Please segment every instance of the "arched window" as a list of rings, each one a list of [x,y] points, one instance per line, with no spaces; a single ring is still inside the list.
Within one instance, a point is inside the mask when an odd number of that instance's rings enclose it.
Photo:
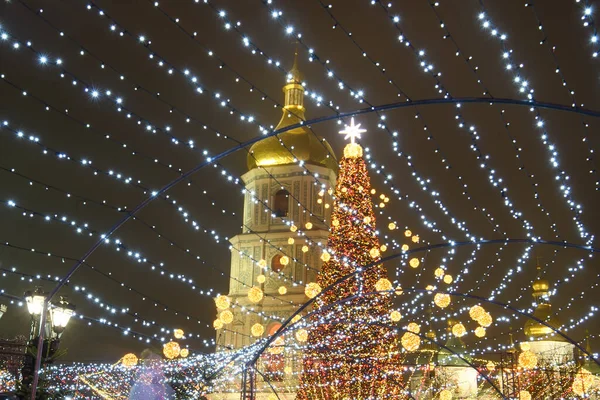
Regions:
[[[279,254],[274,256],[271,262],[271,268],[274,272],[278,272],[282,271],[285,267],[281,262],[282,255]]]
[[[286,189],[282,189],[276,192],[274,199],[273,208],[276,217],[285,217],[288,215],[289,207],[289,193]]]
[[[285,364],[284,351],[285,341],[282,335],[273,341],[267,352],[262,356],[265,364],[265,377],[268,381],[275,382],[280,382],[283,380]],[[281,327],[282,323],[272,323],[267,329],[268,336],[272,335]]]

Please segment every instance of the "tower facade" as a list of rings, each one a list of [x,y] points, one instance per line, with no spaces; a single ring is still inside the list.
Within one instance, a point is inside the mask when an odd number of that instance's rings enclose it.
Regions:
[[[280,327],[280,321],[290,316],[297,308],[308,300],[304,292],[304,284],[315,281],[322,262],[320,245],[325,246],[327,242],[330,213],[331,195],[329,189],[335,187],[337,162],[330,145],[303,125],[258,142],[249,149],[247,158],[248,170],[242,177],[245,187],[242,232],[231,239],[231,276],[228,296],[232,305],[233,321],[217,329],[217,350],[236,350],[254,343],[257,339],[270,335]],[[304,89],[300,82],[301,77],[295,61],[284,88],[285,100],[282,117],[276,130],[304,122]],[[265,365],[263,370],[266,376],[274,382],[292,381],[301,369],[300,358],[278,353],[272,355],[270,365]],[[258,302],[251,301],[247,293],[254,287],[259,287],[264,297]],[[264,333],[257,336],[252,328],[256,323],[264,326]],[[283,352],[288,351],[285,344]]]

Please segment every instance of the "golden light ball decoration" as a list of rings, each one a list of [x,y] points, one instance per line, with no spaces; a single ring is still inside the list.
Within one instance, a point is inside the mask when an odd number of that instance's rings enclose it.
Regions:
[[[305,225],[305,227],[307,230],[311,230],[313,228],[313,224],[311,222],[307,222]]]
[[[374,189],[371,189],[371,192],[369,192],[373,195],[376,194],[376,189],[372,188]]]
[[[420,241],[420,237],[417,235],[413,235],[411,239],[413,243],[419,243]]]
[[[179,343],[172,341],[167,343],[163,346],[163,355],[168,359],[173,359],[179,356],[179,354],[181,349]]]
[[[520,347],[522,351],[526,351],[530,350],[531,347],[529,343],[525,342],[521,342],[520,345]]]
[[[380,202],[379,205],[380,208],[385,208],[385,203],[384,202]]]
[[[219,315],[219,320],[225,324],[229,324],[233,322],[234,317],[233,313],[229,310],[223,310]]]
[[[188,357],[189,353],[189,349],[185,348],[184,348],[180,350],[180,357],[184,358]]]
[[[444,276],[445,272],[445,270],[443,268],[439,267],[434,271],[434,275],[438,278],[442,278]]]
[[[392,290],[393,286],[391,282],[386,278],[381,278],[376,282],[375,287],[377,291],[382,292],[387,292],[391,290]]]
[[[371,217],[367,216],[363,218],[363,222],[366,224],[370,224],[371,222]]]
[[[324,262],[328,262],[330,260],[331,256],[327,251],[323,251],[323,253],[321,255],[321,260]]]
[[[404,349],[410,352],[416,351],[420,347],[421,341],[420,337],[417,335],[413,333],[409,332],[405,332],[402,337],[401,339],[401,343]]]
[[[482,318],[486,311],[483,307],[479,305],[476,305],[471,307],[469,311],[469,315],[473,320],[478,321]]]
[[[289,264],[289,257],[284,255],[284,256],[281,257],[279,261],[281,265],[285,266]]]
[[[330,204],[328,203],[327,203],[324,205],[325,209],[329,209],[330,208]]]
[[[437,293],[434,297],[434,301],[435,305],[443,309],[449,306],[451,302],[451,300],[450,295],[449,295],[445,293]]]
[[[130,368],[136,366],[138,363],[138,358],[135,354],[131,353],[128,353],[121,358],[121,364],[126,367]]]
[[[452,330],[452,334],[455,336],[460,338],[466,334],[466,330],[465,326],[461,323],[456,323],[458,324],[453,325]]]
[[[338,227],[340,223],[339,224],[339,220],[335,219],[333,220],[332,221],[332,226],[337,227]]]
[[[295,239],[293,238],[288,238],[288,241],[287,241],[289,245],[293,245],[295,243]]]
[[[305,253],[309,251],[309,247],[307,245],[303,245],[305,246],[302,246],[302,252]]]
[[[301,320],[302,316],[299,314],[298,314],[294,316],[291,321],[292,325],[294,323],[296,323]]]
[[[394,222],[392,222],[388,224],[388,229],[391,230],[395,230],[397,226],[396,225]]]
[[[451,391],[447,389],[444,389],[439,392],[439,399],[442,400],[452,400],[453,396],[452,392]]]
[[[409,250],[409,246],[407,244],[403,244],[401,247],[401,249],[404,253],[405,252]]]
[[[486,368],[490,371],[494,371],[496,369],[496,365],[493,361],[489,360],[486,366]]]
[[[306,285],[305,289],[305,293],[307,297],[311,299],[316,297],[321,291],[322,290],[321,286],[317,283],[315,282],[311,282]]]
[[[434,290],[435,288],[435,286],[430,284],[431,285],[427,285],[425,289],[428,291],[430,291],[430,292]]]
[[[410,267],[415,268],[417,268],[420,264],[420,260],[417,258],[411,258],[409,262]]]
[[[379,257],[380,256],[380,252],[379,248],[373,247],[375,248],[370,249],[369,253],[371,257],[371,258],[375,259]]]
[[[296,232],[298,228],[296,227],[298,226],[292,225],[290,227],[290,231],[292,232]]]
[[[402,317],[401,313],[399,311],[395,310],[390,313],[390,317],[391,321],[396,322],[400,321]]]
[[[251,328],[251,334],[255,337],[259,337],[263,335],[265,331],[265,327],[261,324],[259,323],[255,323]]]
[[[538,359],[536,355],[532,351],[528,350],[521,353],[518,358],[518,363],[520,367],[527,369],[531,369],[536,367],[538,362]]]
[[[411,237],[412,235],[412,231],[408,230],[405,230],[404,234],[406,238],[407,237]]]
[[[380,251],[383,252],[387,251],[387,245],[383,244],[380,247]]]
[[[483,327],[487,328],[488,327],[492,324],[493,320],[493,319],[490,313],[489,312],[485,312],[477,322]]]
[[[323,200],[320,198],[318,199],[317,200],[317,204],[322,204]]]
[[[485,337],[486,333],[486,329],[485,328],[480,326],[481,327],[477,327],[474,331],[475,336],[481,338]]]
[[[412,322],[408,324],[406,330],[408,331],[416,334],[420,333],[420,325],[414,322]]]
[[[449,284],[450,284],[453,282],[453,278],[452,275],[446,274],[443,279],[444,283]]]
[[[531,400],[532,398],[531,393],[525,390],[523,390],[519,392],[519,400]]]
[[[224,310],[230,307],[231,301],[228,296],[220,295],[215,298],[215,302],[216,306],[219,310]]]
[[[224,325],[222,321],[219,319],[217,319],[213,321],[213,327],[217,330],[222,329]]]
[[[265,282],[266,280],[266,276],[262,274],[261,274],[256,277],[257,282],[261,284]]]
[[[258,261],[258,266],[263,269],[267,267],[267,261],[264,259],[262,259]]]
[[[285,295],[287,292],[287,288],[284,286],[280,286],[278,289],[278,293],[281,295]]]
[[[298,342],[306,342],[308,339],[308,331],[305,329],[300,329],[296,331],[295,336]]]
[[[595,378],[590,371],[584,368],[580,368],[575,377],[572,384],[572,389],[575,394],[579,396],[583,396],[589,394],[590,389],[592,389],[594,385]]]
[[[174,337],[177,339],[182,339],[184,335],[184,331],[181,329],[175,329],[173,332]]]
[[[256,286],[252,286],[248,291],[248,297],[251,302],[256,303],[260,302],[263,298],[264,295],[262,289]]]

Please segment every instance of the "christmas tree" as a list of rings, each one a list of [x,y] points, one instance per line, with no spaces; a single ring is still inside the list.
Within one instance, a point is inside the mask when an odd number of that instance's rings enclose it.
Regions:
[[[371,197],[372,191],[365,161],[362,156],[362,148],[353,140],[363,132],[353,121],[342,133],[351,138],[351,143],[346,146],[340,165],[327,251],[323,255],[324,263],[316,281],[321,288],[326,288],[340,279],[353,273],[358,273],[321,294],[317,300],[309,321],[310,325],[308,341],[303,357],[303,369],[297,399],[398,399],[403,388],[398,363],[398,349],[393,331],[388,326],[392,293],[386,292],[392,288],[384,266],[378,262],[384,249],[379,245]]]

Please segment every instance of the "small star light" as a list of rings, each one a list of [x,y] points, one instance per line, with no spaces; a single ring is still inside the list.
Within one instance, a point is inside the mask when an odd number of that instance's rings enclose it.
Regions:
[[[344,156],[348,158],[357,158],[362,157],[362,147],[355,142],[356,138],[361,139],[361,133],[365,133],[367,129],[360,129],[361,124],[355,125],[354,118],[351,118],[351,125],[345,125],[345,128],[338,133],[345,135],[345,140],[350,139],[350,143],[344,148]]]

